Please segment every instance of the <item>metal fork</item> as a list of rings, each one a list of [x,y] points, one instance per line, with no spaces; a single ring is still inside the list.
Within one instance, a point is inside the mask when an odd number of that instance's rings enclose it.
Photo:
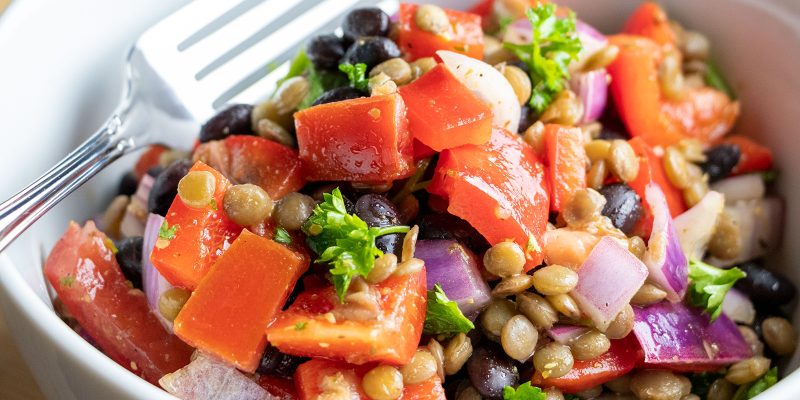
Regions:
[[[356,0],[195,0],[147,30],[130,49],[127,59],[127,77],[123,99],[117,109],[99,130],[56,165],[35,181],[0,205],[0,252],[41,216],[105,167],[122,156],[149,144],[162,143],[175,148],[186,148],[192,144],[201,122],[212,116],[215,110],[234,100],[254,100],[264,95],[288,69],[288,60],[299,45],[316,32],[335,29],[340,16],[353,6],[378,1]],[[390,13],[398,6],[392,1],[380,4]]]

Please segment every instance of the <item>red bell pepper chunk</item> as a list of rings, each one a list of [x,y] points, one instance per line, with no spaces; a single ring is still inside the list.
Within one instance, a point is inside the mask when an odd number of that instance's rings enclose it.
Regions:
[[[627,184],[638,194],[644,205],[645,193],[645,189],[650,182],[655,182],[661,188],[665,196],[672,217],[676,217],[687,209],[683,197],[682,191],[675,187],[668,178],[664,170],[662,160],[640,136],[629,140],[629,143],[633,149],[639,160],[639,171],[637,177],[632,181]],[[643,206],[642,214],[633,231],[638,235],[644,238],[648,238],[652,228],[653,216],[649,207]]]
[[[543,258],[541,247],[549,213],[549,199],[544,168],[531,147],[523,142],[518,136],[495,127],[491,140],[483,145],[468,145],[442,151],[428,191],[449,200],[447,211],[471,223],[492,245],[507,240],[513,240],[526,250],[527,258],[526,271],[540,264]]]
[[[586,187],[586,154],[583,144],[583,138],[580,129],[553,124],[547,124],[544,131],[548,165],[547,169],[551,190],[551,210],[557,212],[562,210],[563,205],[567,204],[575,192]]]
[[[456,78],[445,65],[440,64],[412,83],[401,87],[399,91],[408,109],[409,128],[414,138],[435,151],[439,151],[467,144],[482,144],[487,142],[491,136],[492,128],[492,111],[486,104]]]
[[[426,309],[426,287],[425,270],[418,273],[392,277],[372,287],[377,308],[377,316],[364,320],[353,317],[353,305],[340,303],[331,286],[302,292],[289,309],[278,314],[276,321],[267,330],[268,341],[283,353],[311,357],[322,357],[357,364],[372,362],[383,362],[393,364],[406,364],[413,355],[420,340]]]
[[[482,59],[484,46],[481,16],[471,13],[445,9],[451,28],[447,32],[436,34],[420,29],[415,22],[415,15],[418,5],[404,3],[400,5],[397,39],[398,44],[409,60],[414,60],[424,57],[433,57],[438,50],[447,50],[461,53],[474,58]]]
[[[174,326],[175,334],[187,343],[219,358],[246,372],[255,372],[267,343],[264,329],[281,309],[300,276],[308,267],[307,260],[283,245],[245,230],[217,260],[210,272],[205,276],[175,319]]]
[[[171,373],[188,364],[193,349],[166,331],[150,310],[143,292],[133,288],[122,273],[111,248],[112,242],[89,221],[83,228],[72,221],[65,233],[56,244],[47,259],[44,272],[47,279],[68,311],[109,358],[155,385],[166,373]]]
[[[359,366],[333,361],[321,359],[313,359],[297,367],[294,378],[300,400],[310,400],[317,399],[325,393],[326,389],[334,391],[340,390],[345,393],[356,394],[362,399],[369,400],[362,387],[361,383],[363,376],[374,366]],[[417,384],[404,386],[402,394],[397,400],[446,400],[445,394],[439,376],[435,373],[430,379]]]
[[[161,156],[167,149],[165,146],[156,144],[150,146],[141,154],[134,167],[134,174],[137,180],[140,180],[151,168],[159,165],[159,160]]]
[[[305,180],[302,163],[296,150],[275,142],[260,137],[240,135],[233,135],[224,140],[230,156],[230,166],[227,175],[234,183],[252,183],[261,187],[274,199],[278,199],[289,193],[298,191],[306,184]]]
[[[212,203],[205,207],[195,208],[185,205],[179,196],[175,198],[166,215],[165,222],[169,229],[174,231],[174,238],[162,238],[158,241],[151,255],[151,262],[170,284],[192,290],[194,290],[216,260],[241,231],[241,227],[229,220],[222,209],[224,194],[231,185],[229,181],[217,171],[203,163],[198,161],[189,171],[206,171],[212,173],[217,181]]]
[[[773,165],[773,155],[770,149],[757,143],[750,139],[742,136],[732,136],[725,139],[724,143],[734,144],[740,149],[740,159],[733,171],[734,175],[756,172],[766,171],[772,169]]]
[[[535,372],[531,382],[534,386],[547,387],[554,387],[565,393],[574,394],[602,384],[624,375],[631,371],[643,358],[641,349],[634,335],[629,335],[623,339],[611,340],[611,348],[602,355],[591,360],[583,361],[576,360],[570,372],[560,378],[543,378],[540,372]]]
[[[340,101],[311,107],[295,113],[295,123],[301,159],[306,169],[308,179],[312,181],[334,181],[385,182],[408,177],[413,173],[413,150],[411,137],[408,130],[405,105],[402,98],[396,94]]]
[[[647,37],[654,41],[660,45],[674,46],[676,42],[676,34],[671,25],[667,15],[663,9],[657,4],[653,2],[648,1],[643,3],[630,15],[623,28],[623,33]]]

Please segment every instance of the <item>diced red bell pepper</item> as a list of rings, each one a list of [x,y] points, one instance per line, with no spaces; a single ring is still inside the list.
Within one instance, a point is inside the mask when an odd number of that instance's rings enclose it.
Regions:
[[[572,369],[564,376],[557,378],[543,378],[540,372],[535,372],[531,382],[534,386],[547,387],[554,387],[565,393],[574,394],[602,384],[624,375],[631,371],[643,358],[641,349],[634,335],[629,334],[626,338],[611,341],[611,347],[606,353],[594,359],[585,361],[575,361]]]
[[[437,153],[437,152],[424,144],[417,140],[413,140],[413,157],[414,161],[416,161],[431,157]]]
[[[547,124],[544,132],[548,166],[547,171],[551,189],[551,211],[561,212],[563,205],[568,203],[575,192],[586,187],[586,153],[584,149],[582,133],[578,128],[552,124]]]
[[[436,151],[442,150],[468,144],[482,144],[487,142],[491,136],[492,128],[492,111],[486,104],[456,78],[446,65],[440,64],[412,83],[399,88],[399,92],[407,106],[410,132],[415,139]]]
[[[468,145],[442,151],[428,191],[449,200],[447,211],[471,223],[492,245],[507,240],[513,240],[525,249],[528,260],[525,270],[529,270],[540,264],[543,258],[541,248],[548,218],[550,202],[544,168],[531,147],[523,142],[518,136],[495,127],[491,140],[485,145]]]
[[[111,249],[112,243],[108,237],[96,229],[94,223],[89,222],[82,228],[72,221],[65,233],[56,244],[47,259],[44,270],[45,276],[57,293],[59,298],[69,312],[96,342],[106,355],[122,366],[154,384],[164,375],[175,371],[189,363],[192,349],[177,338],[166,331],[150,310],[143,292],[133,288],[123,274]]]
[[[279,314],[276,320],[267,330],[268,341],[283,353],[311,357],[322,357],[357,364],[372,362],[383,362],[393,364],[406,364],[413,355],[420,340],[426,309],[426,287],[425,270],[415,274],[391,277],[372,288],[377,306],[377,314],[374,318],[362,319],[352,318],[358,311],[358,305],[340,303],[332,286],[302,292],[289,309]]]
[[[447,50],[461,53],[473,58],[482,59],[484,46],[483,33],[480,15],[455,10],[445,9],[450,22],[450,29],[443,33],[437,34],[422,30],[416,25],[415,16],[418,5],[404,3],[400,5],[397,39],[397,43],[410,61],[425,57],[433,57],[438,50]]]
[[[654,41],[660,45],[674,46],[676,42],[676,34],[669,22],[668,16],[658,4],[648,1],[643,3],[630,15],[623,28],[623,33],[647,37]]]
[[[637,177],[632,181],[628,183],[631,187],[639,196],[643,203],[643,213],[634,230],[636,234],[645,238],[649,237],[652,228],[653,216],[649,207],[644,206],[645,196],[645,189],[650,182],[655,182],[662,190],[667,201],[671,216],[675,217],[685,211],[687,208],[684,201],[682,191],[674,186],[666,175],[663,166],[662,158],[655,154],[651,147],[639,136],[629,140],[629,143],[633,149],[639,160],[639,171]]]
[[[298,367],[294,376],[300,400],[312,400],[317,399],[325,393],[325,389],[342,393],[357,394],[361,399],[369,400],[362,387],[361,383],[363,376],[374,366],[358,366],[334,361],[319,359],[312,359]],[[438,375],[434,374],[431,378],[426,381],[417,384],[404,386],[402,394],[397,400],[446,400],[445,393]]]
[[[405,105],[402,98],[395,94],[340,101],[311,107],[295,113],[295,123],[301,159],[304,164],[308,179],[312,181],[334,181],[385,182],[408,177],[413,173],[413,150],[411,137],[408,130]]]
[[[198,161],[189,171],[206,171],[212,173],[217,181],[212,203],[202,208],[195,208],[185,205],[179,196],[175,198],[166,215],[165,222],[175,237],[159,239],[151,255],[151,262],[170,284],[191,290],[194,290],[216,260],[241,231],[241,227],[232,222],[225,214],[222,207],[225,192],[231,186],[229,181],[217,171],[203,163]]]
[[[275,142],[260,137],[241,135],[234,135],[225,139],[225,144],[229,151],[230,159],[230,167],[228,177],[235,183],[252,183],[261,187],[274,199],[278,199],[289,193],[298,191],[306,184],[305,180],[302,163],[296,150]]]
[[[150,146],[141,154],[134,167],[134,174],[138,182],[152,167],[159,165],[160,156],[168,149],[165,146],[156,144]]]
[[[255,372],[267,343],[264,329],[281,309],[300,276],[304,273],[308,266],[307,260],[283,245],[245,230],[218,259],[181,310],[174,322],[174,333],[187,343],[219,358],[246,372]]]
[[[757,143],[750,139],[742,136],[731,136],[724,140],[725,143],[734,144],[740,149],[740,159],[733,171],[734,175],[756,172],[766,171],[772,169],[773,165],[773,155],[770,149]]]

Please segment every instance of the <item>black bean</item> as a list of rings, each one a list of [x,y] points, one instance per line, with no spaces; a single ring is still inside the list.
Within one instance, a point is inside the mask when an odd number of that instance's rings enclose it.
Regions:
[[[135,288],[142,289],[142,261],[143,237],[137,236],[122,239],[115,244],[118,250],[116,255],[116,259],[125,277],[132,283]]]
[[[308,358],[294,356],[282,353],[276,348],[270,345],[268,345],[260,361],[260,363],[256,371],[257,373],[265,375],[275,375],[287,378],[293,377],[292,376],[299,365],[308,360]]]
[[[202,126],[199,138],[200,142],[205,142],[224,139],[231,135],[254,135],[252,128],[251,115],[254,106],[243,104],[234,104],[222,110],[209,120]]]
[[[383,227],[397,225],[401,225],[398,217],[399,212],[395,205],[385,196],[376,194],[364,194],[355,202],[355,213],[371,227]],[[382,235],[376,239],[376,244],[379,249],[386,253],[394,253],[399,256],[402,250],[403,234]]]
[[[135,174],[131,171],[123,175],[119,183],[118,188],[118,194],[121,195],[131,196],[135,193],[138,186],[138,181]]]
[[[705,152],[707,160],[700,165],[704,172],[708,173],[710,182],[715,182],[728,176],[739,162],[741,154],[739,147],[737,145],[724,143],[713,147]]]
[[[640,197],[631,187],[624,183],[614,183],[602,187],[599,192],[606,198],[606,203],[602,210],[602,214],[610,219],[613,225],[627,234],[630,234],[642,213],[642,206]]]
[[[364,97],[364,93],[354,88],[347,86],[339,87],[325,92],[315,99],[311,106],[323,104]]]
[[[627,140],[630,136],[626,128],[612,102],[610,101],[599,121],[602,127],[598,138],[604,140],[614,140],[616,139]]]
[[[341,63],[357,64],[362,63],[366,64],[368,70],[380,63],[389,59],[400,57],[401,53],[395,42],[388,38],[384,37],[373,36],[371,37],[363,37],[358,39],[349,47],[341,61]]]
[[[177,193],[178,182],[186,175],[191,167],[191,161],[184,159],[174,162],[155,178],[148,200],[148,208],[149,212],[165,216]]]
[[[739,280],[735,285],[736,288],[747,294],[754,303],[765,305],[783,305],[789,303],[795,296],[797,291],[795,285],[780,273],[770,271],[761,267],[754,262],[745,262],[738,267],[748,275],[744,278]]]
[[[435,213],[424,215],[418,218],[414,224],[419,225],[420,230],[419,239],[433,239],[456,240],[460,242],[478,255],[488,249],[490,245],[482,235],[466,221],[446,212],[441,214]]]
[[[321,69],[334,70],[338,70],[339,60],[344,56],[345,48],[341,38],[333,34],[324,34],[313,37],[306,46],[306,54],[316,68]]]
[[[503,399],[503,388],[507,386],[516,386],[519,379],[519,374],[516,366],[513,360],[504,354],[501,348],[495,344],[488,344],[475,349],[467,362],[467,369],[470,381],[473,385],[483,397],[491,399]]]
[[[538,118],[535,112],[527,105],[521,106],[521,114],[517,132],[522,135],[532,124],[536,122]]]
[[[368,36],[387,36],[390,28],[390,18],[385,12],[378,8],[372,7],[354,9],[349,12],[343,21],[342,28],[344,36],[351,40],[355,40],[361,37]]]

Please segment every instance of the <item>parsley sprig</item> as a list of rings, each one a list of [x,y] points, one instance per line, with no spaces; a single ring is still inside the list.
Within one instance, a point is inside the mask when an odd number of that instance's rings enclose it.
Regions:
[[[439,284],[436,284],[433,290],[428,290],[426,315],[423,329],[423,333],[432,335],[443,334],[466,333],[475,328],[474,324],[467,318],[463,314],[458,307],[457,303],[449,299]]]
[[[389,234],[409,232],[410,227],[404,226],[370,227],[358,215],[348,213],[340,190],[336,188],[330,193],[325,193],[323,202],[317,205],[308,220],[304,223],[302,230],[308,236],[307,240],[310,248],[319,255],[316,263],[327,263],[331,265],[330,272],[336,293],[342,303],[352,280],[358,276],[366,277],[374,267],[375,259],[384,253],[377,247],[375,241],[377,237]]]
[[[508,386],[504,387],[503,392],[503,400],[546,400],[547,397],[540,387],[532,386],[530,382],[526,382],[515,388]]]
[[[350,86],[358,90],[365,92],[369,90],[368,81],[366,77],[367,66],[363,63],[351,64],[345,63],[339,65],[339,70],[343,72],[347,75]]]
[[[571,11],[567,18],[559,18],[555,15],[556,5],[548,3],[527,10],[526,14],[532,26],[532,42],[528,44],[522,44],[504,43],[504,47],[513,52],[518,58],[529,66],[533,88],[530,100],[530,106],[538,113],[542,113],[558,94],[566,88],[566,83],[569,78],[567,67],[571,61],[577,59],[578,54],[582,47],[576,31],[575,15]]]
[[[722,310],[722,304],[728,291],[734,284],[738,280],[747,276],[744,272],[738,268],[722,269],[714,267],[701,261],[691,260],[689,264],[688,275],[690,283],[687,293],[687,299],[691,305],[702,308],[710,315],[712,320],[715,320],[720,314]]]

